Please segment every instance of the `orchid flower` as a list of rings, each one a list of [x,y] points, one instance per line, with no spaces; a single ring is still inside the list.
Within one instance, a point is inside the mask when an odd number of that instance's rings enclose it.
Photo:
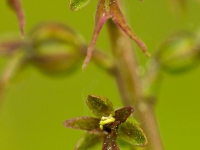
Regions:
[[[134,146],[144,146],[147,144],[147,140],[145,135],[141,128],[136,125],[133,120],[130,116],[133,112],[133,107],[129,106],[124,107],[120,109],[118,109],[114,111],[113,105],[111,101],[105,97],[99,96],[89,95],[87,99],[87,104],[90,109],[92,112],[97,118],[89,117],[80,117],[67,120],[64,122],[64,126],[68,128],[78,129],[85,130],[87,131],[83,137],[79,140],[75,148],[75,150],[85,150],[92,147],[101,142],[103,142],[102,146],[102,150],[120,150],[118,146],[116,141],[118,137],[122,139],[124,141]]]

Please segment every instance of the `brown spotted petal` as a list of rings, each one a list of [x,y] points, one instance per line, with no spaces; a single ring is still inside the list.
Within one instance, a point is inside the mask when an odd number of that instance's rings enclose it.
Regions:
[[[138,146],[144,146],[148,143],[147,140],[147,139],[142,129],[131,120],[127,120],[126,122],[122,123],[119,127],[118,131],[119,137],[123,139],[125,141],[133,145]]]
[[[19,21],[19,25],[22,36],[24,36],[24,29],[25,19],[23,9],[21,5],[21,4],[20,0],[8,0],[8,3],[15,12],[17,15]]]
[[[116,121],[120,121],[120,123],[121,123],[125,122],[128,117],[132,114],[134,110],[133,107],[129,106],[125,107],[124,107],[115,111],[115,114],[114,119],[115,117]]]
[[[64,126],[68,128],[78,129],[90,131],[94,130],[99,128],[99,125],[100,119],[89,117],[77,117],[79,118],[75,118],[67,120],[64,122]]]
[[[86,150],[90,148],[92,148],[97,144],[101,142],[103,138],[103,134],[99,133],[95,133],[91,134],[87,132],[88,133],[84,134],[84,136],[80,139],[76,145],[75,150]]]
[[[105,3],[104,1],[106,0],[100,0],[98,4],[95,18],[95,25],[93,33],[92,38],[88,47],[87,54],[87,55],[84,61],[82,68],[85,69],[91,58],[93,53],[96,42],[100,31],[102,27],[106,21],[109,17],[109,15],[107,11],[106,12],[105,7],[104,3]]]
[[[105,116],[115,115],[114,114],[114,110],[112,102],[107,98],[105,97],[100,96],[88,95],[87,100],[87,102],[86,100],[88,106],[94,115],[95,115],[100,118],[100,117]]]
[[[115,121],[112,125],[111,130],[111,132],[106,134],[106,135],[103,142],[102,150],[120,150],[118,146],[117,145],[116,141],[117,137],[117,127],[120,123],[119,121]]]
[[[141,39],[136,36],[136,35],[131,29],[128,25],[119,7],[117,0],[110,0],[110,14],[113,21],[127,34],[130,38],[134,40],[141,49],[145,55],[149,57],[151,55],[147,52],[146,48],[147,50],[146,46]]]

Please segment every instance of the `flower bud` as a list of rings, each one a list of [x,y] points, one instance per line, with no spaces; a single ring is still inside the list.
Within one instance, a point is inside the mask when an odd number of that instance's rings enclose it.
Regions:
[[[82,53],[81,50],[83,46],[83,42],[81,38],[78,34],[68,27],[62,24],[56,23],[44,23],[34,28],[36,29],[33,29],[29,36],[31,44],[31,48],[30,55],[31,61],[43,70],[51,73],[66,72],[68,73],[75,69],[77,65],[81,64]]]
[[[160,65],[161,69],[169,73],[181,73],[189,70],[195,67],[199,63],[200,47],[197,37],[195,34],[188,32],[179,32],[169,37],[164,41],[160,47],[156,56]]]

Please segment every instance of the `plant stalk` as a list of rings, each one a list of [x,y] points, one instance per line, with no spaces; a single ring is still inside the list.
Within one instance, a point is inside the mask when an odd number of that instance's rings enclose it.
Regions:
[[[2,97],[5,90],[9,82],[19,69],[23,64],[24,62],[24,53],[22,52],[16,52],[13,56],[12,55],[10,59],[9,59],[7,64],[3,72],[2,73],[0,80],[0,99],[2,100]],[[2,104],[2,101],[1,102],[0,104]]]
[[[145,99],[143,94],[141,77],[140,79],[138,72],[137,74],[138,66],[137,61],[135,55],[133,55],[133,50],[130,39],[110,20],[108,20],[108,28],[111,42],[112,50],[114,57],[115,65],[115,69],[113,73],[114,78],[115,77],[124,105],[133,105],[135,109],[135,114],[137,119],[141,124],[141,126],[144,131],[146,135],[148,140],[148,144],[146,147],[147,150],[162,150],[164,149],[162,143],[158,128],[154,110],[154,105]]]

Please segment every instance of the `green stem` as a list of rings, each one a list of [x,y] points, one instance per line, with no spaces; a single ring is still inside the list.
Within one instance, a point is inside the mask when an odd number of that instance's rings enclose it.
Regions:
[[[164,149],[162,143],[159,132],[157,122],[155,116],[154,109],[154,105],[151,104],[153,103],[148,103],[144,97],[142,87],[142,82],[137,72],[137,68],[138,66],[137,61],[134,55],[133,56],[133,51],[130,40],[111,20],[110,21],[109,19],[108,24],[109,33],[111,41],[113,53],[115,60],[115,70],[113,74],[116,79],[121,96],[124,103],[124,105],[134,105],[136,118],[137,118],[139,122],[140,120],[141,126],[147,136],[149,142],[147,146],[146,145],[146,149],[151,150],[162,150]]]
[[[18,52],[14,54],[13,55],[8,62],[1,76],[0,81],[0,98],[2,98],[4,90],[5,90],[9,82],[16,73],[18,70],[22,65],[24,61],[24,54],[22,52]]]

